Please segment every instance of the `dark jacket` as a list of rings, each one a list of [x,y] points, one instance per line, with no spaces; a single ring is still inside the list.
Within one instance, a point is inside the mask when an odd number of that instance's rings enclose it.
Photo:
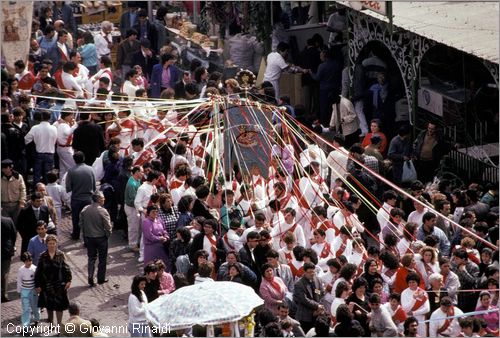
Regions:
[[[76,21],[74,16],[72,7],[70,5],[63,3],[60,15],[58,15],[58,9],[56,5],[54,5],[52,9],[53,11],[53,18],[52,18],[54,22],[58,20],[63,20],[65,25],[65,29],[69,31],[72,35],[76,37],[77,29]]]
[[[194,260],[194,255],[196,251],[203,249],[203,243],[205,235],[204,233],[198,233],[193,239],[191,244],[189,257],[191,262],[195,261]],[[217,248],[216,253],[217,259],[215,265],[216,270],[225,262],[226,258],[226,252],[224,244],[222,238],[217,238],[216,246]]]
[[[155,64],[152,69],[150,86],[151,90],[151,97],[160,98],[161,90],[163,67],[161,64]],[[170,72],[170,76],[169,87],[174,88],[176,84],[179,80],[179,71],[177,67],[172,65],[169,66]]]
[[[158,57],[154,54],[150,57],[145,57],[142,52],[142,50],[138,50],[140,51],[135,52],[132,57],[132,63],[134,66],[137,65],[141,66],[144,76],[149,80],[151,79],[151,75],[153,68],[154,65],[158,63]]]
[[[312,322],[315,320],[314,313],[318,308],[320,302],[324,295],[324,290],[322,284],[318,278],[314,277],[313,281],[314,285],[314,291],[312,288],[309,280],[303,275],[296,283],[294,287],[293,300],[296,304],[297,308],[295,316],[295,319],[299,321]]]
[[[158,54],[159,49],[157,35],[158,35],[155,26],[148,21],[147,20],[145,30],[146,28],[147,39],[150,41],[153,54]],[[139,21],[139,19],[132,28],[136,30],[138,33],[138,40],[142,39],[143,37],[143,33],[141,30],[141,25]]]
[[[36,229],[37,227],[37,220],[34,212],[30,202],[28,205],[20,211],[18,218],[17,225],[17,229],[24,240],[29,241],[33,237],[37,235]],[[45,221],[48,225],[49,221],[49,211],[47,206],[43,205],[40,207],[39,220]],[[26,246],[27,249],[27,243]]]
[[[435,137],[436,142],[432,150],[433,160],[434,162],[439,163],[442,157],[443,156],[449,153],[452,148],[451,144],[445,140],[442,133],[436,132]],[[413,155],[420,161],[420,155],[423,144],[427,130],[422,130],[418,135],[413,144]]]
[[[49,48],[45,57],[47,59],[48,59],[52,60],[53,64],[53,72],[57,71],[61,65],[62,58],[62,53],[59,49],[57,45],[57,40],[56,43]],[[66,44],[66,46],[68,54],[68,61],[69,59],[69,54],[70,54],[72,50],[71,46],[70,46]]]
[[[258,265],[257,261],[253,259],[252,260],[252,255],[250,249],[246,243],[245,243],[243,247],[241,248],[239,252],[240,262],[252,270],[255,274],[257,279],[255,287],[258,290],[262,277],[260,270],[260,266]],[[254,255],[255,259],[256,259],[255,250],[254,251]]]
[[[174,94],[175,99],[185,99],[186,95],[185,89],[185,85],[183,81],[181,80],[176,83],[174,87],[175,95]]]
[[[205,219],[215,219],[215,218],[209,211],[209,209],[206,204],[204,204],[201,200],[197,199],[194,202],[193,206],[192,211],[191,211],[194,217],[201,216],[205,217]]]
[[[103,136],[102,128],[93,122],[89,121],[80,121],[78,126],[75,130],[73,134],[73,142],[72,146],[74,150],[82,151],[85,155],[85,164],[92,166],[96,158],[100,156],[100,155],[105,148],[104,134]]]
[[[14,223],[10,217],[6,217],[2,216],[1,219],[1,250],[2,260],[11,258],[15,252],[15,244],[17,235],[16,230]]]

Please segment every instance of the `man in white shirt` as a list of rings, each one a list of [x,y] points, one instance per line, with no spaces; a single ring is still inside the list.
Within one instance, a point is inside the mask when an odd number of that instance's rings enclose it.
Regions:
[[[81,63],[82,58],[78,51],[75,50],[70,52],[70,60],[74,63],[76,67],[73,73],[74,78],[75,77],[76,81],[81,87],[84,91],[85,97],[90,97],[92,92],[92,85],[89,79],[89,72],[88,68]]]
[[[334,189],[336,179],[341,178],[341,177],[346,178],[348,174],[347,169],[347,162],[349,155],[348,150],[344,148],[344,135],[339,134],[334,137],[333,142],[335,149],[328,154],[327,161],[328,166],[331,170],[330,183],[330,189]]]
[[[34,141],[36,150],[34,167],[33,172],[33,187],[43,178],[46,179],[46,173],[54,168],[54,160],[55,146],[57,139],[57,128],[53,126],[48,122],[50,119],[50,112],[46,111],[41,111],[41,123],[32,127],[32,128],[25,137],[25,144],[28,144]]]
[[[267,64],[265,72],[263,81],[268,81],[274,86],[276,97],[277,102],[280,97],[280,93],[279,82],[282,72],[290,67],[285,60],[288,54],[289,46],[286,42],[281,42],[277,45],[276,52],[270,53],[267,57]],[[307,74],[307,71],[297,67],[297,70]]]
[[[261,212],[255,214],[254,218],[254,225],[246,229],[241,236],[240,239],[242,243],[246,243],[248,234],[253,231],[259,233],[263,230],[265,230],[266,223],[266,219],[265,215]]]
[[[94,89],[94,93],[96,92],[99,87],[99,80],[103,77],[110,79],[108,85],[106,89],[110,91],[112,86],[113,80],[112,72],[111,70],[112,62],[109,56],[104,56],[100,58],[100,70],[94,75],[90,78],[90,80]]]
[[[239,252],[243,246],[243,242],[240,237],[237,230],[241,229],[241,225],[239,221],[236,219],[232,219],[234,220],[231,220],[229,225],[230,229],[227,232],[223,237],[223,241],[227,251],[234,251]]]
[[[60,86],[63,88],[60,88],[67,97],[72,98],[83,98],[84,94],[82,87],[78,83],[76,79],[73,75],[73,73],[76,69],[76,65],[70,61],[65,63],[63,67],[63,71],[61,75],[61,82]],[[74,105],[74,100],[69,100],[72,101]],[[76,104],[74,107],[76,108]]]
[[[461,331],[461,328],[459,324],[459,318],[463,316],[463,312],[459,308],[454,306],[450,297],[446,296],[440,299],[440,307],[433,312],[430,317],[429,328],[429,337],[458,337]],[[454,316],[456,318],[449,318]]]
[[[79,124],[75,123],[74,114],[72,111],[62,111],[60,119],[53,124],[57,129],[57,151],[59,159],[59,163],[60,177],[63,178],[66,173],[68,169],[72,168],[75,164],[73,157],[74,151],[72,145],[73,132]]]
[[[377,215],[377,220],[379,224],[381,232],[383,229],[386,225],[389,220],[390,222],[390,211],[395,205],[397,200],[397,196],[395,192],[392,190],[388,190],[384,192],[382,200],[383,200],[383,204],[382,207],[378,210]]]
[[[101,31],[94,37],[97,54],[98,60],[103,56],[110,56],[110,52],[113,47],[111,32],[113,31],[113,23],[104,20],[101,24]]]
[[[296,223],[295,217],[296,215],[296,210],[291,208],[284,209],[284,215],[285,223],[279,225],[275,227],[271,230],[271,236],[273,240],[273,249],[278,250],[285,246],[284,237],[287,232],[293,233],[297,241],[297,244],[303,247],[306,247],[306,242],[303,228],[300,224]]]

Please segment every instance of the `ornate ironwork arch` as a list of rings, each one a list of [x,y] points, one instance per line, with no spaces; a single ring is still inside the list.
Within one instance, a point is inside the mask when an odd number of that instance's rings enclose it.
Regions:
[[[350,85],[352,86],[354,70],[357,60],[363,48],[371,41],[378,41],[387,47],[399,68],[404,85],[410,114],[412,117],[414,104],[416,99],[415,94],[414,82],[417,78],[419,66],[424,54],[435,42],[426,38],[396,27],[391,30],[389,23],[381,21],[355,10],[348,9],[348,13],[349,65]]]
[[[483,59],[482,61],[483,65],[487,68],[494,80],[498,88],[499,82],[499,65]]]

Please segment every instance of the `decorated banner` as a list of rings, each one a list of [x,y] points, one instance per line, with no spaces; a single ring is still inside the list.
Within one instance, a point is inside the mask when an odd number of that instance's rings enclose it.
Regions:
[[[239,106],[228,107],[225,116],[225,132],[224,143],[226,168],[233,168],[234,164],[239,164],[241,172],[244,176],[248,176],[257,169],[263,177],[267,179],[270,162],[271,146],[269,139],[269,135],[271,135],[272,126],[271,122],[272,112],[266,109],[262,109],[258,114],[256,113],[257,107],[250,105],[243,105]]]
[[[3,60],[10,70],[14,70],[12,69],[14,62],[21,59],[27,64],[30,45],[31,28],[33,9],[33,1],[2,1],[2,22],[1,26],[2,42],[1,51]]]

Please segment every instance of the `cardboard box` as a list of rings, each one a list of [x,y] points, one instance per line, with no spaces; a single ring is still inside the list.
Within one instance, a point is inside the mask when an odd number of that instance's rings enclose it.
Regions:
[[[105,13],[105,20],[109,21],[115,24],[119,24],[123,11],[123,5],[118,5],[114,6],[107,6],[107,9]]]
[[[301,97],[302,83],[302,73],[291,73],[283,72],[280,79],[280,96],[289,96],[291,105],[293,106],[297,104],[301,103],[302,99]]]
[[[102,23],[105,19],[104,18],[104,11],[103,11],[92,14],[89,14],[85,12],[82,15],[82,24],[98,23]]]

